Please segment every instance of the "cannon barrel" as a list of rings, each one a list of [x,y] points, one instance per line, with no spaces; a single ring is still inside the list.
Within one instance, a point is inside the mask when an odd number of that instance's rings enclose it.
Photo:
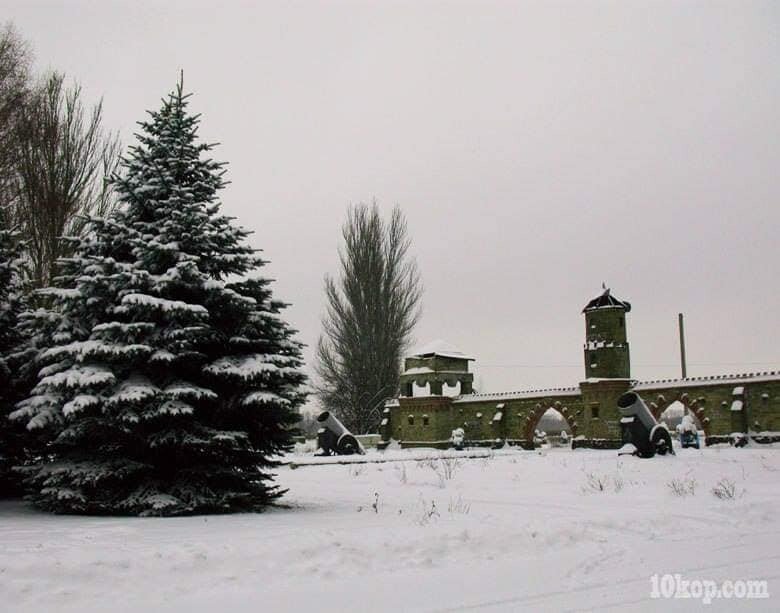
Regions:
[[[365,452],[361,444],[337,418],[328,411],[324,411],[316,418],[321,425],[318,435],[318,443],[320,447],[325,455],[337,455],[364,454]]]
[[[328,411],[324,411],[316,418],[323,428],[325,428],[338,437],[345,433],[349,433],[345,426],[334,416]]]
[[[643,457],[651,457],[657,453],[664,455],[668,453],[674,454],[670,435],[665,425],[659,424],[648,407],[637,393],[629,391],[620,396],[617,403],[621,416],[620,422],[623,444],[629,443],[633,445],[637,454]]]
[[[637,417],[644,426],[649,430],[653,428],[658,423],[647,406],[639,395],[634,392],[626,392],[618,400],[617,404],[622,417],[628,417],[633,416]]]

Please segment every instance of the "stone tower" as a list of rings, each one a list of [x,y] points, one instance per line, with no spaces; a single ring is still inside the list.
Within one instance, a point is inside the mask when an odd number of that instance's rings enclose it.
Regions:
[[[610,289],[606,288],[602,294],[588,303],[584,309],[586,329],[586,341],[584,347],[584,355],[586,379],[594,378],[607,379],[630,379],[630,369],[629,344],[627,340],[626,314],[631,308],[630,303],[618,299],[610,294]]]

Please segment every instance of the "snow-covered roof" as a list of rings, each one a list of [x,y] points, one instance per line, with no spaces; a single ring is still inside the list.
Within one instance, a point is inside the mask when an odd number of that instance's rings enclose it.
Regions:
[[[453,399],[453,403],[468,402],[475,402],[493,400],[503,400],[526,399],[530,397],[563,396],[576,396],[581,394],[579,387],[567,387],[565,388],[552,388],[510,392],[489,393],[461,395]]]
[[[610,288],[605,288],[602,294],[592,300],[584,307],[583,312],[585,311],[606,308],[622,308],[627,312],[631,310],[631,306],[629,302],[620,300],[610,294]]]
[[[631,389],[635,391],[687,387],[696,387],[710,385],[721,385],[730,381],[752,383],[775,381],[780,380],[780,371],[770,371],[768,372],[750,373],[688,378],[684,379],[669,379],[649,381],[635,381]],[[551,396],[577,396],[581,394],[580,386],[575,387],[551,388],[509,392],[465,394],[452,398],[452,403],[463,403],[487,401],[506,401]],[[385,406],[399,406],[397,398],[386,402]],[[616,381],[616,379],[606,379],[590,378],[587,382],[595,382],[605,380]]]
[[[767,371],[769,372],[748,373],[697,377],[693,377],[682,379],[669,379],[638,382],[631,388],[636,391],[658,389],[662,389],[670,387],[696,387],[704,385],[718,385],[734,381],[735,382],[743,381],[751,383],[775,381],[780,380],[780,371]]]
[[[427,357],[436,356],[470,360],[475,360],[475,358],[468,356],[453,345],[441,339],[437,339],[424,345],[414,349],[407,357]]]
[[[410,368],[405,370],[402,374],[405,375],[413,375],[426,374],[430,374],[435,372],[431,368],[425,367],[416,367],[414,368]]]

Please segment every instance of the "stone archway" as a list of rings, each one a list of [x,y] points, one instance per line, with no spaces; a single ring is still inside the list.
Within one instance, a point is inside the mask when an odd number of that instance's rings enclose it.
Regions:
[[[674,402],[679,402],[694,416],[700,425],[706,437],[710,436],[710,419],[707,413],[707,409],[703,398],[694,399],[684,392],[674,392],[666,395],[662,393],[658,394],[656,398],[648,403],[651,412],[656,420],[660,421],[661,414]]]
[[[446,377],[442,379],[442,396],[455,397],[459,396],[462,392],[463,386],[459,378],[453,377]]]
[[[533,441],[534,437],[534,433],[542,417],[546,411],[552,408],[563,416],[571,432],[573,437],[577,437],[578,424],[574,418],[573,411],[562,405],[561,401],[557,401],[551,404],[547,404],[537,403],[528,416],[524,419],[524,439],[527,441]]]

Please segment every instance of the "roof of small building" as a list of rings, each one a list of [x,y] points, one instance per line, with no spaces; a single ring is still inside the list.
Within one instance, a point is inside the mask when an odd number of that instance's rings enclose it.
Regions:
[[[429,357],[436,356],[468,360],[475,360],[475,358],[468,356],[453,345],[440,339],[438,339],[426,344],[415,349],[405,357]]]
[[[609,288],[605,288],[602,294],[592,300],[584,307],[583,312],[585,311],[603,308],[612,308],[617,307],[622,308],[627,312],[631,310],[631,305],[629,302],[620,300],[613,296],[612,296]]]

